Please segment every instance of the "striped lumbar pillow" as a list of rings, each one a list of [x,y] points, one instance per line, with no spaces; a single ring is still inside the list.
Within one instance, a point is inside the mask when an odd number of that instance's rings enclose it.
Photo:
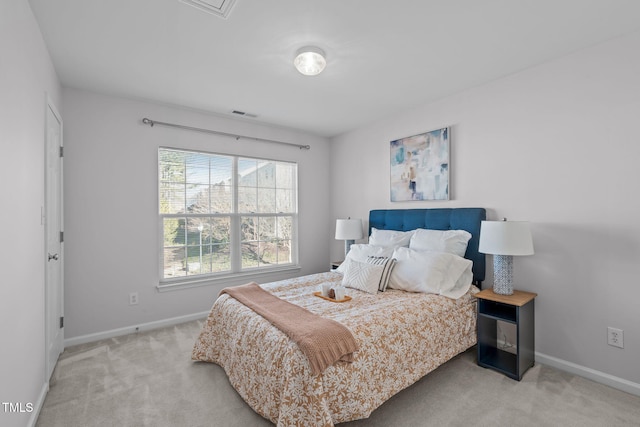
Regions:
[[[377,289],[381,292],[384,292],[386,290],[391,274],[391,272],[396,262],[396,258],[383,257],[369,256],[367,259],[367,263],[375,265],[383,265],[383,270],[379,284]]]

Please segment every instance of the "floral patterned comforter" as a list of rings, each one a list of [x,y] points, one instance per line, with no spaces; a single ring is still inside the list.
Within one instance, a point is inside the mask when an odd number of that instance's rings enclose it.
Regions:
[[[313,295],[321,283],[328,282],[339,284],[343,277],[340,273],[328,272],[260,285],[265,289],[283,299],[303,307],[310,311],[340,322],[352,332],[359,346],[352,363],[339,363],[329,367],[322,374],[314,376],[306,358],[290,339],[266,320],[228,295],[222,295],[215,302],[194,347],[192,356],[193,360],[217,363],[226,371],[231,384],[254,410],[280,427],[293,426],[332,426],[337,423],[364,418],[392,396],[415,382],[440,365],[476,343],[476,303],[473,295],[479,290],[472,286],[468,293],[456,300],[437,295],[390,290],[373,295],[349,288],[347,293],[354,299],[343,303],[329,302]]]

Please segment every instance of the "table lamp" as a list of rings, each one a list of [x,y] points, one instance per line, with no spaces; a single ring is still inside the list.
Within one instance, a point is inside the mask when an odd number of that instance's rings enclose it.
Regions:
[[[335,240],[345,240],[345,260],[350,247],[355,241],[355,239],[359,239],[363,238],[363,232],[362,221],[359,219],[337,219],[336,223]]]
[[[534,251],[529,222],[523,221],[507,221],[506,218],[502,221],[482,221],[481,226],[479,244],[479,252],[493,255],[494,269],[494,281],[493,290],[496,294],[509,295],[513,295],[513,256],[532,255]]]

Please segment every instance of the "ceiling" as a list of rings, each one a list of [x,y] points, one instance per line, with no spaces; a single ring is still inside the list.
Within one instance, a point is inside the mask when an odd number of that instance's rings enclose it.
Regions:
[[[59,77],[64,86],[182,106],[234,117],[232,109],[257,116],[243,119],[289,127],[329,137],[519,71],[618,36],[640,30],[640,0],[282,0],[236,0],[226,19],[176,0],[30,0]],[[304,77],[291,65],[297,48],[315,44],[327,53],[327,68],[317,77]],[[225,3],[221,0],[207,0],[213,3]]]

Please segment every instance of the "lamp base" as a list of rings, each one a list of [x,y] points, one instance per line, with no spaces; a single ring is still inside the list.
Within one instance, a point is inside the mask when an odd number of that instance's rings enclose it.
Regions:
[[[351,245],[355,243],[355,240],[345,240],[345,261],[347,256],[347,255],[350,249]]]
[[[504,295],[513,295],[513,284],[512,280],[513,272],[513,257],[509,255],[493,255],[494,269],[494,282],[493,289],[494,293]]]

